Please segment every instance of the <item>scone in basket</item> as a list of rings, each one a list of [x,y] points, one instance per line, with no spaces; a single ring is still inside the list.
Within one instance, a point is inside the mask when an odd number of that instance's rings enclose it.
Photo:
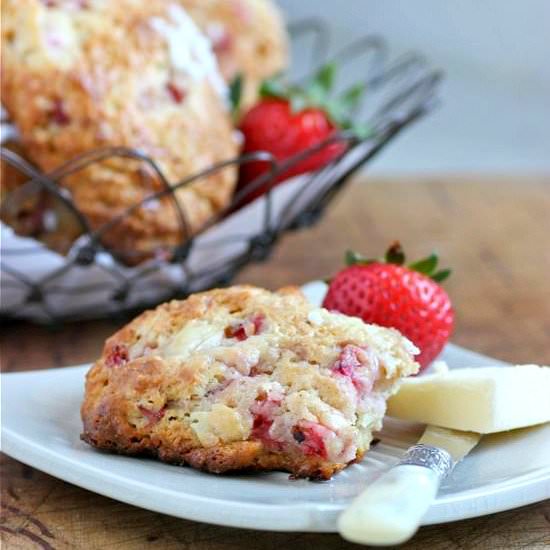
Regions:
[[[24,318],[45,322],[110,316],[133,311],[210,287],[228,284],[239,270],[251,262],[265,260],[280,237],[285,233],[309,226],[319,220],[325,208],[344,187],[352,175],[380,152],[397,134],[430,111],[437,102],[437,90],[441,75],[415,52],[393,57],[381,36],[365,36],[333,55],[323,55],[329,36],[320,21],[310,20],[291,25],[293,48],[311,49],[309,73],[330,59],[337,62],[341,72],[353,75],[353,80],[365,82],[366,94],[356,117],[369,128],[368,136],[360,138],[354,132],[342,131],[328,141],[346,144],[341,155],[321,169],[294,177],[274,186],[280,175],[327,146],[328,140],[280,164],[269,153],[257,152],[226,161],[178,182],[167,181],[154,161],[136,150],[117,148],[91,151],[49,173],[41,173],[13,150],[2,147],[2,160],[9,168],[6,173],[24,176],[26,183],[20,186],[15,200],[40,202],[47,195],[47,204],[57,204],[59,209],[40,212],[44,235],[20,237],[8,225],[2,224],[1,273],[1,314],[3,318]],[[181,225],[181,242],[175,246],[160,246],[139,262],[125,261],[133,251],[110,249],[101,238],[103,233],[135,209],[151,207],[159,198],[173,196],[174,191],[230,166],[238,167],[259,160],[268,161],[270,171],[236,191],[231,204],[205,225],[200,232],[190,235],[185,210],[173,199]],[[143,163],[164,182],[164,187],[101,227],[92,228],[67,191],[55,183],[88,165],[111,158]],[[55,252],[51,242],[66,227],[65,239],[72,238],[65,255]],[[259,188],[267,191],[251,202]],[[3,200],[2,209],[10,208],[9,200]],[[56,228],[49,239],[48,227]],[[64,219],[56,219],[62,210]]]

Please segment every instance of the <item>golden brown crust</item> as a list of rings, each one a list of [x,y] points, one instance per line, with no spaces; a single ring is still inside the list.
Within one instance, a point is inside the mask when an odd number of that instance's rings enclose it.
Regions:
[[[94,149],[115,146],[135,148],[153,158],[171,183],[176,183],[218,162],[236,156],[237,150],[230,119],[223,101],[208,77],[192,78],[191,73],[174,64],[168,39],[154,22],[160,20],[166,28],[177,24],[167,3],[161,0],[139,3],[129,0],[110,2],[91,0],[86,8],[72,8],[70,2],[52,3],[53,8],[38,0],[4,0],[2,4],[2,100],[20,134],[29,158],[45,171],[51,171],[76,156]],[[74,201],[95,229],[164,187],[157,175],[141,161],[113,158],[83,169],[59,182],[72,193]],[[102,235],[103,242],[114,249],[135,251],[137,260],[148,256],[159,245],[173,246],[185,240],[176,207],[170,198],[161,198],[137,209]],[[235,169],[227,169],[178,190],[175,195],[188,220],[191,232],[196,232],[214,215],[229,203],[236,179]]]
[[[359,320],[310,307],[297,288],[287,288],[276,294],[247,285],[195,294],[185,301],[173,301],[142,314],[107,340],[102,356],[87,373],[85,397],[81,411],[84,427],[82,438],[96,447],[126,454],[149,454],[167,462],[185,464],[216,473],[238,470],[286,470],[297,476],[326,479],[363,455],[370,445],[373,429],[379,429],[385,406],[385,398],[394,391],[399,378],[415,372],[419,368],[410,355],[414,348],[394,330],[366,325]]]

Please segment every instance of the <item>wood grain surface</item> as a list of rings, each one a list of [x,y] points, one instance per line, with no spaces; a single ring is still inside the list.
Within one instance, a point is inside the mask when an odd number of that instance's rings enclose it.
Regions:
[[[453,277],[445,284],[456,306],[457,318],[454,342],[507,361],[550,363],[550,175],[507,177],[477,175],[356,180],[315,228],[287,236],[266,263],[248,267],[237,280],[274,288],[329,275],[339,268],[344,248],[351,247],[373,256],[381,252],[389,241],[399,238],[412,258],[438,249],[444,264],[454,267]],[[330,549],[359,548],[340,539],[337,535],[261,532],[218,527],[163,516],[105,498],[50,477],[3,455],[0,460],[2,509],[0,525],[2,548],[156,548],[197,550],[232,549]],[[467,521],[423,528],[403,549],[536,549],[550,547],[550,501]],[[99,354],[103,340],[119,326],[113,321],[76,323],[53,329],[17,322],[4,324],[0,338],[1,363],[3,372],[64,366],[91,361]]]

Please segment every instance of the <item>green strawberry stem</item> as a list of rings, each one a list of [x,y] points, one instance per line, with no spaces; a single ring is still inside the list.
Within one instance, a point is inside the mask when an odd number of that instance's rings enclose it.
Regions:
[[[374,263],[386,263],[404,266],[413,271],[421,273],[439,283],[448,278],[452,272],[450,269],[437,270],[439,259],[436,253],[433,253],[427,257],[405,266],[406,257],[399,242],[395,241],[388,249],[383,259],[374,259],[363,256],[351,250],[346,251],[345,256],[345,262],[347,266],[356,265],[366,265]]]
[[[403,265],[406,258],[400,243],[396,241],[392,243],[386,252],[385,257],[385,262],[397,265]]]
[[[367,87],[363,84],[355,84],[333,98],[332,94],[336,80],[337,68],[336,63],[328,63],[320,68],[313,78],[305,87],[285,84],[282,79],[282,75],[278,75],[263,82],[260,88],[260,97],[265,98],[275,98],[289,101],[293,113],[297,113],[309,108],[318,108],[324,111],[334,124],[343,130],[350,130],[360,139],[365,139],[374,133],[368,125],[353,122],[353,115],[361,103]]]

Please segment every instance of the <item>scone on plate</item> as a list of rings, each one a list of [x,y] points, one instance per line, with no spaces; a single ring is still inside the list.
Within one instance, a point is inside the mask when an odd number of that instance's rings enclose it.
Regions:
[[[84,427],[82,438],[95,447],[130,455],[150,455],[171,463],[184,464],[216,473],[240,470],[284,470],[301,477],[327,479],[347,465],[361,458],[370,446],[373,431],[380,429],[388,396],[396,391],[400,378],[418,372],[413,356],[418,350],[395,330],[365,324],[360,320],[311,306],[296,287],[273,292],[249,286],[237,286],[194,295],[183,301],[173,301],[143,314],[106,341],[102,356],[87,374],[85,397],[81,410]]]
[[[2,101],[21,136],[23,146],[30,160],[46,172],[56,169],[76,156],[99,148],[118,146],[135,148],[154,159],[170,183],[177,183],[217,162],[236,157],[238,150],[228,110],[226,86],[208,41],[181,6],[164,0],[134,1],[76,0],[2,0]],[[235,169],[229,168],[178,189],[174,197],[186,216],[188,228],[182,222],[172,197],[163,197],[136,208],[101,234],[101,240],[130,264],[153,254],[157,247],[177,245],[199,229],[230,202],[236,179]],[[166,184],[150,166],[141,161],[124,158],[111,158],[82,169],[58,182],[69,192],[93,229],[98,229],[150,195],[166,188]]]
[[[211,41],[223,75],[228,82],[232,81],[239,72],[244,78],[243,106],[248,106],[256,100],[261,82],[286,68],[288,61],[288,40],[283,18],[275,4],[270,0],[177,0],[187,11]]]

